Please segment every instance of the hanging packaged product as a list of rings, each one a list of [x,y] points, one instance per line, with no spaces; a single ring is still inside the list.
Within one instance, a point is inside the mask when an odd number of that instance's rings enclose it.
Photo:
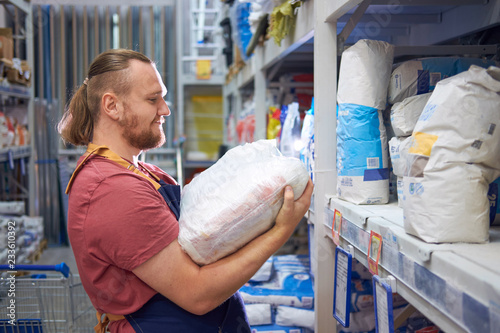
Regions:
[[[314,134],[314,98],[312,98],[311,107],[306,113],[303,122],[301,133],[300,157],[301,160],[307,165],[306,159],[309,151],[307,151],[309,143]]]
[[[487,196],[489,184],[500,176],[500,132],[497,128],[500,124],[500,68],[492,67],[486,69],[472,65],[469,70],[439,82],[416,125],[412,137],[412,142],[408,152],[406,173],[404,179],[404,221],[405,231],[428,242],[470,242],[479,243],[488,241],[490,204]]]
[[[437,83],[441,80],[468,70],[471,65],[476,65],[484,68],[497,65],[494,61],[475,58],[445,57],[433,57],[407,61],[400,64],[396,67],[392,73],[389,87],[388,100],[390,104],[394,104],[403,101],[405,98],[426,93],[433,91]]]
[[[386,204],[389,199],[389,178],[387,137],[382,115],[382,110],[386,109],[387,91],[392,65],[394,47],[386,42],[371,40],[361,40],[343,52],[341,61],[337,100],[338,104],[337,117],[337,193],[340,198],[358,204]]]
[[[300,118],[299,107],[298,103],[294,102],[288,106],[288,110],[281,132],[280,149],[281,153],[285,156],[299,158],[300,154],[299,154],[301,139],[301,123]]]
[[[193,260],[200,265],[206,265],[232,253],[272,227],[283,202],[283,190],[286,185],[291,185],[296,199],[301,196],[309,180],[307,171],[300,160],[282,156],[276,147],[274,140],[262,140],[230,149],[216,163],[193,179],[183,190],[181,200],[181,209],[179,223],[180,230],[178,240],[180,245]]]
[[[431,95],[431,93],[409,97],[400,102],[394,104],[391,109],[390,116],[391,124],[395,135],[399,137],[406,137],[411,135],[416,124],[427,102]]]

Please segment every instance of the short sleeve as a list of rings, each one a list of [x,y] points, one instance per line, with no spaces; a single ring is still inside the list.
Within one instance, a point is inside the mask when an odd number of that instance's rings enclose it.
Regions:
[[[85,236],[89,251],[98,258],[123,269],[131,271],[159,252],[177,238],[179,231],[178,223],[175,217],[166,204],[162,197],[149,181],[142,179],[138,176],[129,174],[116,174],[103,180],[95,190],[92,197],[85,229]]]

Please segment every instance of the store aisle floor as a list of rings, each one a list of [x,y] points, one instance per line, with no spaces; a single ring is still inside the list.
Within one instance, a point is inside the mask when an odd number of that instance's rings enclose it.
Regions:
[[[64,262],[68,265],[72,274],[78,274],[75,258],[72,251],[71,247],[67,246],[50,246],[44,250],[41,255],[39,260],[35,262],[35,264],[44,265],[54,265],[59,263]]]

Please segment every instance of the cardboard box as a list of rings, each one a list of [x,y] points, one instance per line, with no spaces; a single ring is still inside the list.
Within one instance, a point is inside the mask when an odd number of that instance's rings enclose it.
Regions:
[[[24,85],[29,87],[31,84],[31,69],[26,60],[21,60],[20,67],[20,68],[15,65],[12,67],[7,68],[7,77],[8,81],[12,83]]]
[[[14,44],[12,34],[12,29],[8,28],[0,28],[0,58],[13,59],[14,53]]]

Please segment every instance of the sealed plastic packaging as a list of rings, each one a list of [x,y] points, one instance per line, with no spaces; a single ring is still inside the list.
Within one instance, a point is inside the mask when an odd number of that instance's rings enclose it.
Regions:
[[[181,210],[179,222],[180,231],[178,241],[185,252],[199,265],[205,265],[231,254],[273,226],[276,217],[283,203],[283,190],[286,185],[292,185],[295,199],[301,196],[308,182],[309,177],[306,168],[300,160],[282,156],[277,148],[274,140],[260,140],[255,142],[232,148],[212,166],[200,174],[184,187],[181,199]]]

